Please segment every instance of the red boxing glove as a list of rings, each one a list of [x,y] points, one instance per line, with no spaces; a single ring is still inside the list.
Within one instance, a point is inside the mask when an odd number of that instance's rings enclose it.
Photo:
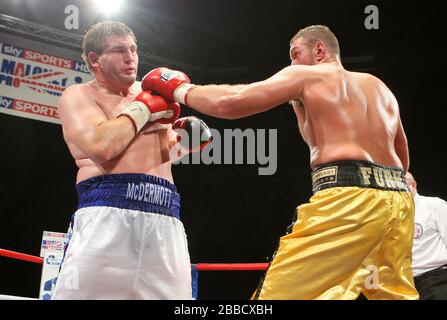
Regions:
[[[173,103],[166,101],[162,96],[152,95],[150,91],[142,91],[135,99],[135,101],[140,101],[144,103],[150,111],[151,115],[149,121],[153,121],[164,124],[168,124],[174,122],[179,117],[180,113],[180,105],[177,103]]]
[[[130,103],[117,117],[125,116],[131,120],[134,126],[135,133],[139,132],[147,122],[153,122],[153,121],[164,124],[172,123],[180,116],[180,105],[177,103],[170,103],[160,96],[152,95],[150,91],[143,91],[136,97],[134,102]]]
[[[142,90],[151,90],[155,91],[161,95],[165,98],[171,101],[175,101],[187,105],[187,96],[194,85],[190,84],[190,80],[187,75],[180,71],[173,70],[163,67],[159,67],[149,72],[143,77],[141,85]]]
[[[198,118],[193,116],[184,117],[177,120],[172,124],[172,128],[178,135],[178,139],[183,148],[191,152],[195,152],[200,151],[206,146],[211,143],[213,139],[211,131],[207,125],[203,121]]]

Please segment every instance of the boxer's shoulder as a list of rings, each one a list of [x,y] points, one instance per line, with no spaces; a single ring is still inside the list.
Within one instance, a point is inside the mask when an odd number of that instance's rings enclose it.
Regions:
[[[72,85],[65,89],[62,95],[63,97],[70,96],[76,96],[80,94],[87,94],[92,95],[96,94],[98,90],[95,87],[91,82],[87,82],[89,83],[82,84],[78,84]]]
[[[58,104],[59,112],[63,113],[67,110],[76,110],[83,105],[84,109],[86,105],[95,105],[95,102],[98,96],[98,91],[88,83],[84,84],[79,84],[73,85],[64,90],[63,94],[62,94]]]

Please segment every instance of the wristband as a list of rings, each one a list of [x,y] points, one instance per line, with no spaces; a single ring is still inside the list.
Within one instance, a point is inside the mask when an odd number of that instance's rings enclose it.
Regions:
[[[127,106],[118,116],[119,117],[124,116],[131,120],[135,130],[135,134],[139,132],[144,126],[148,121],[151,115],[151,113],[147,107],[143,102],[138,101],[134,101]]]
[[[184,105],[187,105],[187,97],[192,89],[196,86],[195,85],[187,83],[185,83],[176,88],[173,94],[174,100]]]

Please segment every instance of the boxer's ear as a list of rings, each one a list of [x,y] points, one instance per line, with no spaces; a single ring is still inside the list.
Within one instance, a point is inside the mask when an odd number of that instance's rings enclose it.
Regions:
[[[89,62],[93,68],[98,68],[99,66],[98,59],[99,61],[99,54],[96,53],[91,51],[87,54],[87,58]]]
[[[327,55],[327,49],[326,45],[322,42],[318,41],[320,42],[317,42],[314,48],[315,55],[318,62],[322,61]]]

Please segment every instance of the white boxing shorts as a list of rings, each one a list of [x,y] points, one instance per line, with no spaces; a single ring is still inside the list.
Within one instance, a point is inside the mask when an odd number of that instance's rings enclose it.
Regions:
[[[76,186],[79,198],[79,206],[72,219],[69,231],[69,238],[60,271],[53,294],[51,299],[178,299],[187,300],[192,299],[190,259],[184,227],[179,218],[180,198],[175,186],[165,179],[143,174],[110,174],[96,177],[83,181]]]

